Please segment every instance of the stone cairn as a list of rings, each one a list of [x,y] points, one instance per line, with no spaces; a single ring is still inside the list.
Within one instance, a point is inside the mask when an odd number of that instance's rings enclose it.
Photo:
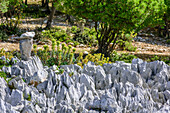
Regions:
[[[15,39],[20,40],[19,44],[20,43],[21,58],[23,60],[28,61],[31,57],[31,51],[33,43],[33,37],[35,36],[35,32],[27,32],[23,34],[18,38]]]

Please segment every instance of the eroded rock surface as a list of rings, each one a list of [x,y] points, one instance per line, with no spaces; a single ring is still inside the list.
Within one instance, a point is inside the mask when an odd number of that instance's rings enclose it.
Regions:
[[[89,62],[85,65],[83,69],[79,66],[75,64],[70,65],[66,65],[59,67],[66,71],[62,74],[56,74],[56,66],[49,67],[44,68],[41,62],[38,57],[33,57],[32,60],[24,61],[23,60],[10,67],[2,69],[9,74],[13,74],[15,75],[8,83],[2,78],[0,78],[0,110],[3,113],[20,113],[18,112],[27,113],[52,113],[50,112],[59,113],[100,113],[105,113],[103,112],[112,113],[124,113],[129,112],[146,113],[150,113],[154,112],[159,113],[170,113],[170,67],[161,61],[156,61],[148,63],[140,59],[133,59],[132,64],[128,63],[120,62],[109,64],[105,64],[102,66],[96,66],[93,62]],[[71,71],[73,74],[70,78],[69,74]],[[31,81],[36,82],[36,84],[30,84]]]

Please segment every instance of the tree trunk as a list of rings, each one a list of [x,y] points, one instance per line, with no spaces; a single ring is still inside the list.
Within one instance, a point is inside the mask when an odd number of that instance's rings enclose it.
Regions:
[[[46,0],[45,7],[46,5],[47,11],[50,11],[49,6],[49,0]],[[52,2],[52,4],[53,4],[53,3]]]
[[[165,30],[165,34],[164,32],[165,37],[169,39],[170,38],[169,34],[170,36],[169,31],[169,29],[167,16],[165,13],[164,18],[165,24],[164,28]]]
[[[118,34],[116,37],[115,35],[117,32],[116,31],[112,29],[112,27],[105,24],[103,24],[101,25],[100,36],[99,33],[99,29],[97,27],[97,22],[95,25],[96,32],[97,30],[97,35],[96,35],[98,42],[98,50],[95,52],[100,53],[101,53],[105,55],[105,57],[109,57],[110,55],[113,51],[116,44],[117,38],[118,40]],[[113,43],[111,46],[110,43],[113,42]]]
[[[42,3],[42,7],[46,6],[45,5],[44,0],[42,0],[41,3]]]
[[[27,5],[27,0],[25,0],[25,5]]]
[[[52,4],[52,10],[48,19],[46,28],[51,28],[52,24],[52,22],[56,9],[53,3]]]

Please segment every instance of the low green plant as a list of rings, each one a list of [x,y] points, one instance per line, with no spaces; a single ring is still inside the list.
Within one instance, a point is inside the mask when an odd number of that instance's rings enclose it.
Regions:
[[[10,52],[6,52],[3,47],[0,51],[0,57],[4,56],[5,58],[5,60],[0,59],[0,65],[12,65],[11,59],[13,58],[13,51]]]
[[[58,73],[56,74],[63,74],[64,73],[64,69],[60,69]]]
[[[132,44],[133,38],[138,34],[135,33],[134,35],[134,32],[129,33],[131,34],[126,34],[122,33],[119,39],[120,40],[117,40],[116,44],[121,48],[124,50],[132,51],[136,51],[137,47],[134,47]]]
[[[45,38],[54,39],[58,40],[62,42],[67,40],[71,40],[71,37],[67,35],[66,31],[61,29],[62,28],[56,27],[52,28],[50,30],[46,30],[42,32],[42,36]]]
[[[85,26],[83,31],[81,31],[77,26],[73,26],[71,29],[71,33],[75,34],[73,38],[73,40],[79,42],[81,44],[83,44],[91,46],[96,46],[97,45],[96,36],[96,32],[94,28],[92,29],[90,29],[86,27]],[[76,43],[75,46],[77,45]]]
[[[134,58],[138,58],[136,56],[128,53],[125,53],[119,54],[115,51],[111,54],[110,58],[111,62],[119,61],[123,61],[127,63],[131,63]]]
[[[170,65],[170,56],[159,56],[155,55],[154,57],[149,58],[148,57],[146,61],[150,62],[160,60],[158,61],[162,61],[169,65]]]
[[[6,41],[8,38],[8,36],[5,31],[0,30],[0,41]]]
[[[5,81],[7,78],[7,74],[5,72],[1,72],[0,70],[0,76],[2,79],[3,77]]]
[[[165,42],[168,44],[170,44],[170,39],[169,39]]]
[[[29,93],[27,100],[30,101],[31,101],[31,95]]]
[[[72,64],[74,60],[74,55],[75,51],[74,47],[73,50],[71,45],[68,46],[68,47],[63,43],[61,44],[62,46],[60,50],[60,41],[57,41],[57,42],[54,40],[52,40],[52,51],[49,51],[49,49],[48,45],[44,45],[44,49],[42,49],[44,50],[40,49],[37,51],[37,55],[39,56],[42,61],[44,65],[50,66],[54,65],[54,64],[59,66],[61,65],[65,65]],[[57,49],[55,48],[57,45]]]
[[[81,52],[77,58],[76,60],[77,64],[83,68],[83,65],[88,63],[89,61],[94,62],[95,65],[101,65],[101,66],[105,63],[112,63],[109,61],[109,57],[106,58],[104,55],[104,54],[99,53],[97,54],[91,55],[93,54],[88,54],[84,59],[83,57],[83,53]]]

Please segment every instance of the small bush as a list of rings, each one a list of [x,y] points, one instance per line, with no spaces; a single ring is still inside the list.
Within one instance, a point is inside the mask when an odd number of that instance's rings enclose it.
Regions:
[[[84,30],[85,31],[81,31],[80,29],[75,26],[74,25],[71,29],[71,33],[75,34],[73,38],[73,40],[79,42],[81,44],[83,44],[91,46],[96,46],[97,44],[96,37],[96,33],[94,28],[92,29],[90,29],[85,27]]]
[[[94,62],[95,65],[101,65],[101,66],[105,63],[112,63],[110,62],[109,61],[109,57],[107,57],[107,58],[103,56],[105,55],[100,53],[96,54],[92,55],[93,54],[88,54],[84,59],[83,57],[83,53],[80,53],[76,60],[76,62],[79,66],[83,67],[83,65],[88,63],[89,61]]]
[[[111,62],[119,61],[123,61],[127,63],[131,63],[134,58],[138,58],[136,56],[131,54],[126,53],[118,54],[115,50],[110,57]]]
[[[169,39],[165,42],[168,44],[170,44],[170,39]]]
[[[6,41],[8,38],[8,36],[5,31],[1,31],[0,29],[0,41]]]
[[[58,40],[62,42],[68,40],[72,39],[71,38],[71,37],[67,35],[66,31],[61,29],[61,28],[56,27],[49,30],[46,30],[42,32],[42,36],[45,38],[54,39]]]
[[[5,72],[0,72],[0,76],[2,79],[3,77],[5,81],[7,78],[7,76]]]
[[[131,32],[131,34],[126,34],[122,33],[119,40],[116,42],[117,45],[124,50],[132,51],[136,51],[137,47],[134,47],[132,44],[133,38],[138,34],[134,34],[134,32]]]
[[[43,50],[41,49],[37,50],[37,55],[39,56],[45,66],[46,65],[51,66],[55,64],[56,65],[60,66],[61,65],[65,65],[72,64],[74,59],[74,57],[75,49],[72,49],[72,47],[70,44],[67,48],[66,46],[63,42],[61,50],[60,48],[60,43],[58,40],[57,42],[54,40],[52,40],[52,51],[49,51],[49,49],[48,45],[44,45],[44,49]],[[57,49],[55,49],[55,46],[57,46]],[[35,49],[34,51],[36,51]]]
[[[150,58],[147,59],[148,62],[157,61],[157,60],[162,61],[169,65],[170,65],[170,57],[168,56],[159,56],[155,55],[154,57]]]

